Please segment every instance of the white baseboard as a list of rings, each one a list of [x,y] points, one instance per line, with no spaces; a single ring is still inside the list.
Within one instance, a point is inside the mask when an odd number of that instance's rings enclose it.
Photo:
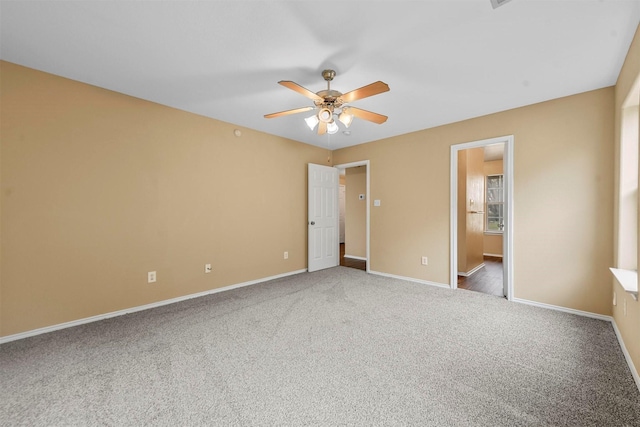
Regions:
[[[474,268],[468,272],[458,272],[458,274],[459,276],[468,277],[470,276],[482,268],[486,266],[484,265],[486,264],[482,263],[481,264]]]
[[[154,308],[204,296],[261,283],[268,281],[304,273],[307,269],[299,270],[250,281],[175,298],[112,312],[41,328],[16,334],[0,337],[0,344],[18,340],[54,331],[81,325]],[[616,323],[614,317],[583,311],[517,298],[511,300],[515,302],[592,318],[611,322],[620,345],[636,385],[640,392],[640,376],[625,345]],[[408,277],[379,272],[370,270],[370,274],[423,284],[436,287],[450,289],[450,285]]]
[[[408,281],[433,286],[442,288],[451,289],[450,285],[440,283],[427,281],[419,279],[408,277],[401,276],[385,273],[370,270],[369,273],[372,274],[401,280]]]
[[[492,257],[503,258],[503,254],[495,254],[487,253],[483,253],[483,257],[484,256]]]
[[[365,257],[353,256],[355,255],[349,255],[345,254],[344,257],[345,258],[354,259],[358,260],[367,261],[367,258]]]
[[[230,290],[238,288],[257,284],[306,272],[308,269],[303,269],[259,279],[227,286],[206,291],[174,298],[157,302],[116,311],[63,323],[36,329],[16,334],[0,337],[0,344],[22,339],[54,331],[81,325],[119,316],[150,309],[183,301]]]
[[[623,340],[614,318],[613,317],[611,322],[619,343],[628,365],[637,387],[640,392],[640,376],[626,347]]]
[[[528,300],[517,298],[513,298],[512,301],[515,302],[538,307],[543,308],[564,312],[581,316],[586,317],[607,321],[611,322],[613,319],[611,316],[603,315],[595,313],[579,310],[558,306]]]

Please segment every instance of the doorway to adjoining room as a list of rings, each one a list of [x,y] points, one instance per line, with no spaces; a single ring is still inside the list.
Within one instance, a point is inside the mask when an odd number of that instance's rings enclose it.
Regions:
[[[511,201],[506,190],[510,181],[508,171],[512,170],[511,159],[505,160],[506,149],[512,150],[512,137],[507,137],[470,143],[452,147],[452,217],[455,230],[452,241],[452,287],[464,289],[507,298],[511,297],[509,270],[510,237],[509,218]]]
[[[458,151],[458,210],[459,214],[458,219],[458,287],[491,295],[503,296],[502,231],[504,229],[503,164],[504,142],[492,145]]]
[[[340,169],[340,188],[339,197],[340,219],[340,265],[367,271],[367,238],[366,234],[367,202],[367,165],[361,165],[352,167]]]

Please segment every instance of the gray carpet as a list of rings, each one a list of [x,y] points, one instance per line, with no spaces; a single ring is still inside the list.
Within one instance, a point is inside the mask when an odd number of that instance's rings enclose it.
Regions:
[[[4,426],[113,425],[327,426],[346,425],[493,426],[640,426],[640,397],[610,323],[509,302],[499,298],[462,290],[454,291],[365,274],[358,270],[341,267],[277,280],[0,345],[0,424]]]

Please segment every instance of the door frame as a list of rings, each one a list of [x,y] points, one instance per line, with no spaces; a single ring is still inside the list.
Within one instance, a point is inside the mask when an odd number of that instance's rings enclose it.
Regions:
[[[344,198],[346,195],[346,186],[339,183],[338,190],[338,195],[339,203],[338,201],[339,213],[338,217],[339,219],[339,243],[342,244],[342,240],[346,238],[345,234],[344,225],[346,225],[346,218],[342,218],[343,213],[345,215],[344,208],[346,205],[346,201]]]
[[[513,232],[514,228],[513,217],[514,162],[514,135],[508,135],[499,137],[451,145],[450,208],[450,280],[452,289],[457,289],[458,257],[457,253],[458,247],[457,242],[458,216],[457,212],[458,194],[458,152],[465,149],[477,148],[499,143],[505,143],[503,162],[504,188],[504,210],[505,226],[503,232],[503,282],[507,300],[512,301],[514,297],[513,268]]]
[[[355,167],[362,166],[366,166],[366,228],[366,272],[369,273],[370,271],[370,212],[371,208],[370,197],[370,176],[371,172],[370,167],[370,160],[362,160],[364,161],[359,161],[336,165],[334,167],[340,170]],[[337,250],[339,251],[340,247],[338,242]]]

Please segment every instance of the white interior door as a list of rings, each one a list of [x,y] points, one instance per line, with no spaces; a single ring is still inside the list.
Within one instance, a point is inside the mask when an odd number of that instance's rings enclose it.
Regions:
[[[338,169],[309,163],[308,168],[308,271],[310,272],[332,267],[339,265],[338,243],[339,229],[338,188],[339,184]]]

